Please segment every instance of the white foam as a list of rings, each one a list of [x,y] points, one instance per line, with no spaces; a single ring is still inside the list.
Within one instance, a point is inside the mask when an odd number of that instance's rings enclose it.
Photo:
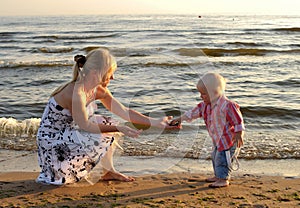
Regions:
[[[8,118],[2,117],[4,118],[0,118],[0,135],[3,137],[11,138],[18,137],[35,137],[36,134],[40,123],[41,119],[37,118],[33,118],[22,120],[24,121],[19,121],[13,118]]]

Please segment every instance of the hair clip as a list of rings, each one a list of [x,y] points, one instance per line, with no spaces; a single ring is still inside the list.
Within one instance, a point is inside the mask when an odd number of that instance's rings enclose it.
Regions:
[[[83,55],[77,55],[74,57],[74,61],[77,62],[79,68],[82,68],[86,61],[86,57]]]

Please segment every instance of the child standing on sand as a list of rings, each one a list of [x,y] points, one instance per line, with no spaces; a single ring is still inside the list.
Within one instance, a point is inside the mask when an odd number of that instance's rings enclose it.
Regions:
[[[239,105],[232,101],[231,101],[224,95],[226,82],[222,76],[216,73],[207,73],[198,81],[197,88],[200,93],[200,96],[203,101],[199,103],[196,107],[186,112],[180,117],[173,119],[170,125],[180,125],[181,122],[186,121],[190,122],[195,119],[202,117],[204,120],[208,131],[213,141],[212,160],[214,171],[214,176],[206,179],[207,182],[211,182],[210,187],[215,188],[228,186],[230,177],[231,167],[231,162],[237,148],[240,148],[243,144],[243,135],[245,129],[241,112],[240,113]]]

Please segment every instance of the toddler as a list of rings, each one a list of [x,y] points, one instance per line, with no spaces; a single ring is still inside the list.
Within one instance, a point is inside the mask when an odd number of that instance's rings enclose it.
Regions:
[[[214,172],[214,176],[205,180],[212,183],[209,187],[215,188],[228,186],[230,177],[232,159],[237,148],[240,148],[243,144],[243,135],[245,129],[241,112],[238,104],[230,100],[224,95],[226,82],[224,78],[219,74],[215,73],[207,73],[197,82],[197,88],[200,93],[200,96],[203,101],[199,103],[196,107],[186,112],[180,117],[173,119],[170,125],[181,125],[181,122],[186,121],[190,122],[195,119],[202,117],[204,120],[208,131],[213,143],[212,157],[212,161]]]

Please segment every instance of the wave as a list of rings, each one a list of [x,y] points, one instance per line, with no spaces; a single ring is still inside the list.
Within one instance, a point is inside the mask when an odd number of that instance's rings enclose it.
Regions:
[[[97,49],[102,48],[110,51],[114,56],[119,57],[145,57],[151,55],[151,54],[159,52],[163,50],[163,48],[153,48],[149,49],[145,48],[136,49],[132,48],[110,48],[99,46],[89,46],[82,49],[84,51],[87,53],[95,49]]]
[[[225,44],[231,45],[246,46],[252,46],[256,47],[261,46],[269,46],[271,45],[267,43],[263,43],[247,42],[241,42],[238,41],[234,42],[228,42]]]
[[[283,119],[287,119],[291,121],[296,121],[294,120],[300,118],[300,110],[282,108],[269,106],[242,106],[241,109],[242,113],[245,118],[253,118],[257,119],[258,118],[271,117]],[[6,134],[6,133],[10,134],[12,133],[17,135],[21,135],[24,131],[28,132],[28,127],[32,128],[36,130],[39,124],[40,119],[36,118],[27,119],[19,121],[13,118],[8,118],[2,117],[0,120],[0,132]],[[170,109],[166,108],[168,109],[164,109],[164,115],[178,116],[182,114],[179,109]],[[44,83],[51,83],[51,80],[42,81],[33,84],[38,85]],[[156,112],[151,112],[153,116]],[[157,112],[158,116],[162,112]],[[44,108],[44,102],[41,107]],[[16,107],[20,108],[23,106],[18,106]],[[145,113],[146,116],[150,113]]]
[[[148,67],[187,67],[191,65],[191,64],[184,63],[168,62],[170,63],[166,62],[162,63],[164,62],[159,63],[153,62],[148,62],[144,64],[143,65],[143,66]]]
[[[71,47],[54,48],[43,47],[41,48],[35,49],[31,52],[35,52],[50,53],[68,53],[73,51],[75,49]]]
[[[27,67],[34,68],[45,68],[58,67],[62,67],[71,66],[74,64],[70,63],[57,61],[51,62],[12,62],[0,61],[0,69],[10,69],[25,68],[29,68]]]
[[[277,53],[291,54],[292,53],[300,53],[300,49],[282,50],[276,50],[264,49],[248,48],[230,49],[212,49],[206,48],[202,50],[206,55],[211,56],[217,57],[220,56],[243,56],[247,55],[252,56],[263,56],[268,54]]]
[[[161,132],[160,130],[150,129],[146,129],[143,136],[138,140],[124,140],[122,145],[124,149],[123,155],[134,156],[148,156],[171,157],[183,157],[197,159],[209,159],[210,155],[210,150],[203,145],[208,138],[207,137],[206,128],[198,128],[198,124],[195,126],[185,123],[180,135],[178,131],[169,131]],[[297,141],[298,137],[287,136],[288,139],[286,143],[291,143],[282,148],[282,136],[275,133],[269,138],[258,132],[247,136],[247,142],[243,148],[239,157],[245,159],[284,159],[289,158],[300,159],[299,147]],[[13,118],[0,118],[0,148],[11,150],[37,150],[36,139],[36,134],[41,120],[37,118],[32,118],[19,121]],[[194,137],[193,143],[186,143],[182,146],[178,145],[181,139],[187,137]],[[179,111],[170,110],[168,113],[174,114],[179,113]],[[165,139],[156,139],[159,133]],[[187,145],[192,145],[187,148]]]
[[[81,40],[98,39],[105,38],[116,37],[120,36],[120,33],[112,33],[114,34],[98,35],[83,35],[85,36],[79,35],[74,35],[70,36],[64,35],[43,35],[30,37],[30,38],[35,39],[46,39],[63,40]]]
[[[300,44],[291,44],[288,46],[293,47],[300,47]]]
[[[299,119],[300,117],[300,110],[282,108],[269,106],[243,106],[242,108],[241,106],[242,115],[243,113],[244,117],[253,118],[261,118],[265,117],[276,118],[291,120]]]
[[[5,39],[7,38],[3,39],[0,38],[0,43],[16,43],[20,42],[12,39]],[[1,48],[3,47],[2,45]]]
[[[0,118],[0,138],[1,136],[0,144],[0,148],[16,150],[32,150],[36,149],[35,137],[41,120],[36,118],[26,119],[22,121],[19,121],[13,118]]]
[[[5,39],[11,37],[15,36],[16,35],[31,34],[28,32],[0,32],[0,39],[5,38]]]
[[[276,31],[291,32],[300,32],[300,28],[298,27],[292,27],[290,28],[276,28],[271,30]]]
[[[71,62],[60,61],[48,62],[16,62],[0,61],[0,69],[8,69],[29,68],[43,68],[64,67],[70,67],[74,64]],[[138,63],[130,63],[130,67],[136,66],[139,67],[187,67],[202,64],[198,62],[186,62],[188,63],[180,62],[164,61],[160,62],[144,61],[146,62]],[[149,54],[141,52],[140,53],[136,52],[127,52],[127,56],[126,54],[126,50],[125,52],[120,52],[122,51],[116,52],[112,51],[113,55],[119,54],[119,58],[121,54],[122,56],[135,57],[148,56]],[[129,65],[121,62],[118,64],[121,68]],[[90,48],[86,50],[91,50]]]
[[[62,83],[58,80],[49,80],[46,79],[42,80],[36,80],[29,83],[27,84],[30,86],[43,86],[54,83]]]
[[[5,118],[0,118],[0,135],[2,139],[7,138],[12,139],[16,138],[20,139],[25,138],[33,138],[35,137],[41,120],[36,118],[26,119],[22,121],[19,121],[13,118],[7,118],[3,117]]]
[[[23,47],[9,45],[7,46],[1,46],[1,47],[2,50],[7,49],[5,50],[9,49],[8,50],[12,49],[21,50],[22,48]]]
[[[181,49],[176,49],[173,51],[179,53],[179,55],[184,56],[194,57],[207,55],[208,56],[216,57],[227,56],[247,56],[245,55],[252,56],[263,56],[268,54],[277,53],[291,54],[294,53],[300,53],[300,49],[282,50],[263,49],[253,48],[243,48],[233,49],[213,48],[179,48]]]
[[[300,86],[300,79],[294,78],[289,78],[291,79],[287,79],[282,81],[271,82],[274,84],[281,86],[290,87],[295,87],[293,86],[297,87]]]
[[[254,29],[252,28],[245,29],[242,31],[249,33],[265,32],[275,32],[273,31],[282,32],[300,32],[300,28],[298,27],[284,27],[280,28],[267,28],[269,29],[255,28]]]

